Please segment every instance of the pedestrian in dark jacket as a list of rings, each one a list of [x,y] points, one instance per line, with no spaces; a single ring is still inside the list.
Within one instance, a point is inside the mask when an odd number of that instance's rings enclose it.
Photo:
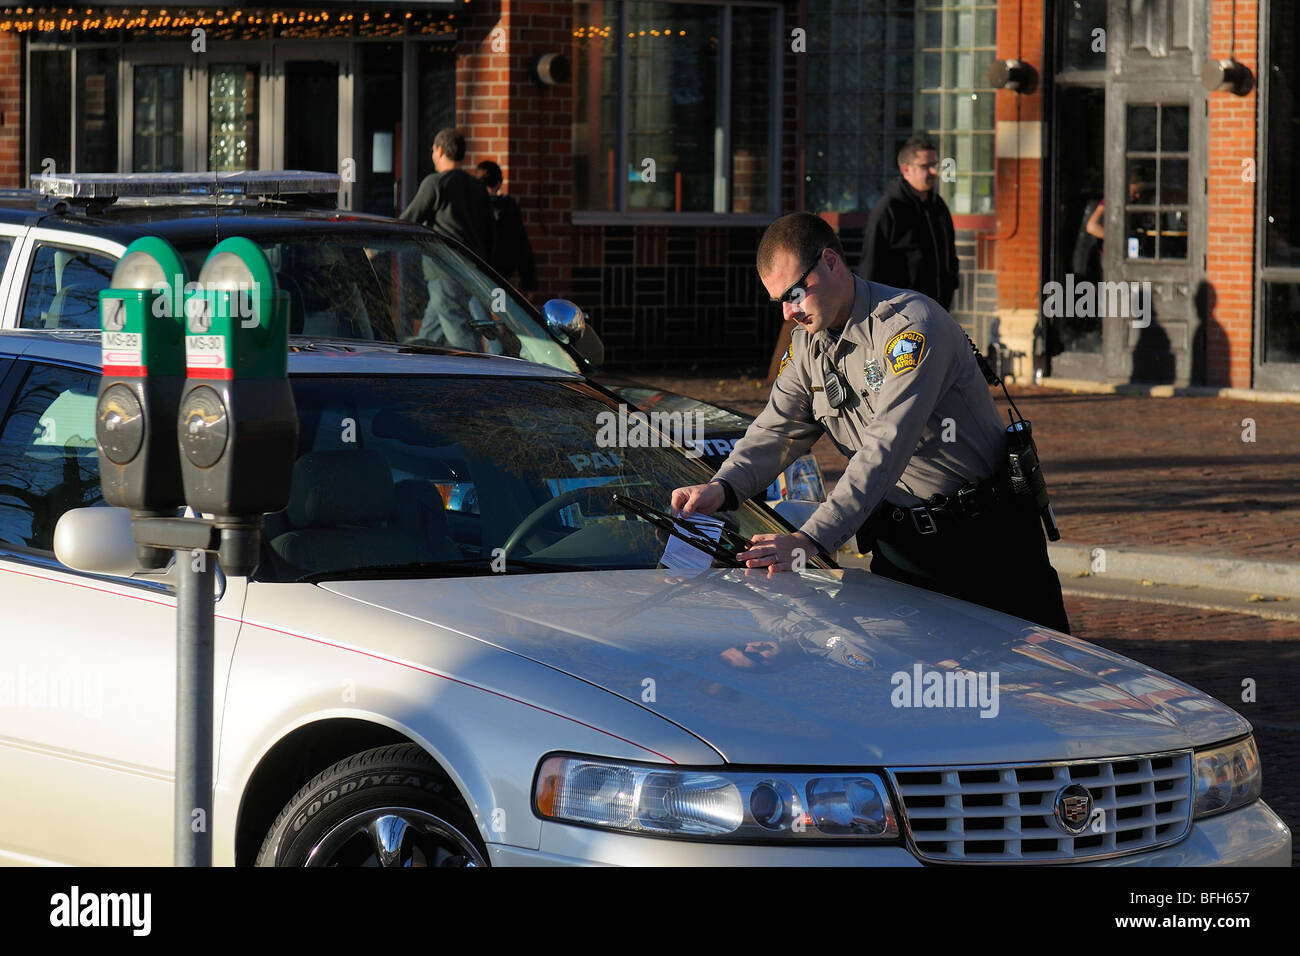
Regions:
[[[445,128],[435,136],[432,152],[435,172],[422,181],[415,197],[399,218],[405,221],[423,224],[439,234],[459,241],[490,262],[493,248],[493,221],[489,197],[483,183],[473,175],[457,166],[466,153],[465,138],[455,129]]]
[[[913,137],[899,151],[898,160],[901,176],[887,187],[885,194],[872,209],[868,221],[858,273],[866,280],[919,292],[933,299],[946,310],[951,307],[959,276],[953,223],[948,208],[936,190],[938,164],[936,147],[930,141]]]
[[[503,182],[503,174],[499,165],[491,161],[483,161],[477,165],[477,174],[489,193],[495,229],[494,249],[491,264],[507,281],[513,281],[513,275],[517,267],[520,276],[519,287],[525,292],[537,291],[538,285],[535,257],[524,227],[521,209],[514,198],[500,192]]]

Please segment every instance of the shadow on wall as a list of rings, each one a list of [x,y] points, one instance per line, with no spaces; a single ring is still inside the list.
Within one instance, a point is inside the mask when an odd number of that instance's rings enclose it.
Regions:
[[[1209,385],[1208,348],[1211,341],[1226,341],[1224,329],[1215,319],[1215,308],[1217,304],[1217,295],[1212,285],[1203,279],[1198,285],[1195,296],[1196,326],[1193,331],[1193,348],[1191,378],[1192,384]]]

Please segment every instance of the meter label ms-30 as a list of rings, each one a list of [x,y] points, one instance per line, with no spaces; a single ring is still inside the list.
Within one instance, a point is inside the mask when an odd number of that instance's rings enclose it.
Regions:
[[[202,377],[217,378],[230,378],[231,374],[228,364],[225,337],[220,335],[187,335],[185,339],[186,359],[187,370]]]

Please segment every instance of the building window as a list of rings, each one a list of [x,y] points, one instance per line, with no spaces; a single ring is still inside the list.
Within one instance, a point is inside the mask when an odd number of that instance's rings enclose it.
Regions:
[[[1186,260],[1189,223],[1188,188],[1189,142],[1189,107],[1179,104],[1128,106],[1126,159],[1127,181],[1127,200],[1125,212],[1126,257],[1156,260]]]
[[[117,92],[118,57],[116,49],[79,49],[76,54],[77,68],[77,152],[76,171],[81,172],[111,172],[116,170],[118,157]]]
[[[48,172],[65,173],[71,171],[72,143],[69,109],[72,87],[71,52],[66,50],[31,50],[29,60],[29,76],[41,81],[29,83],[29,148],[28,171],[33,174]]]
[[[1058,59],[1061,71],[1100,71],[1106,68],[1106,33],[1108,0],[1058,0],[1058,14],[1063,20],[1057,31],[1060,45]]]
[[[169,172],[183,170],[183,122],[182,105],[184,86],[183,67],[177,66],[136,65],[134,69],[134,133],[133,170],[137,172]]]
[[[637,213],[762,213],[774,210],[774,137],[778,74],[777,8],[764,6],[610,0],[576,3],[574,32],[575,105],[573,133],[575,201],[580,210]]]
[[[921,0],[918,4],[918,47],[916,108],[922,129],[937,143],[940,162],[940,192],[954,214],[994,214],[995,136],[995,90],[987,85],[987,72],[996,55],[996,25],[997,3],[979,0]]]
[[[805,205],[811,211],[853,212],[870,210],[898,172],[896,153],[915,130],[915,59],[914,0],[809,0],[805,95]]]
[[[254,170],[258,168],[258,105],[259,87],[257,66],[249,64],[220,64],[209,67],[209,123],[208,138],[209,150],[208,169],[214,171]]]

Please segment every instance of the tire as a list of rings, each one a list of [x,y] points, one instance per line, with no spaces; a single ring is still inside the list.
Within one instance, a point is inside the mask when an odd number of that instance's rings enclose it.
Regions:
[[[291,799],[271,826],[255,862],[259,866],[488,866],[486,851],[473,820],[455,790],[433,760],[415,744],[399,744],[372,749],[346,758],[316,776]]]

